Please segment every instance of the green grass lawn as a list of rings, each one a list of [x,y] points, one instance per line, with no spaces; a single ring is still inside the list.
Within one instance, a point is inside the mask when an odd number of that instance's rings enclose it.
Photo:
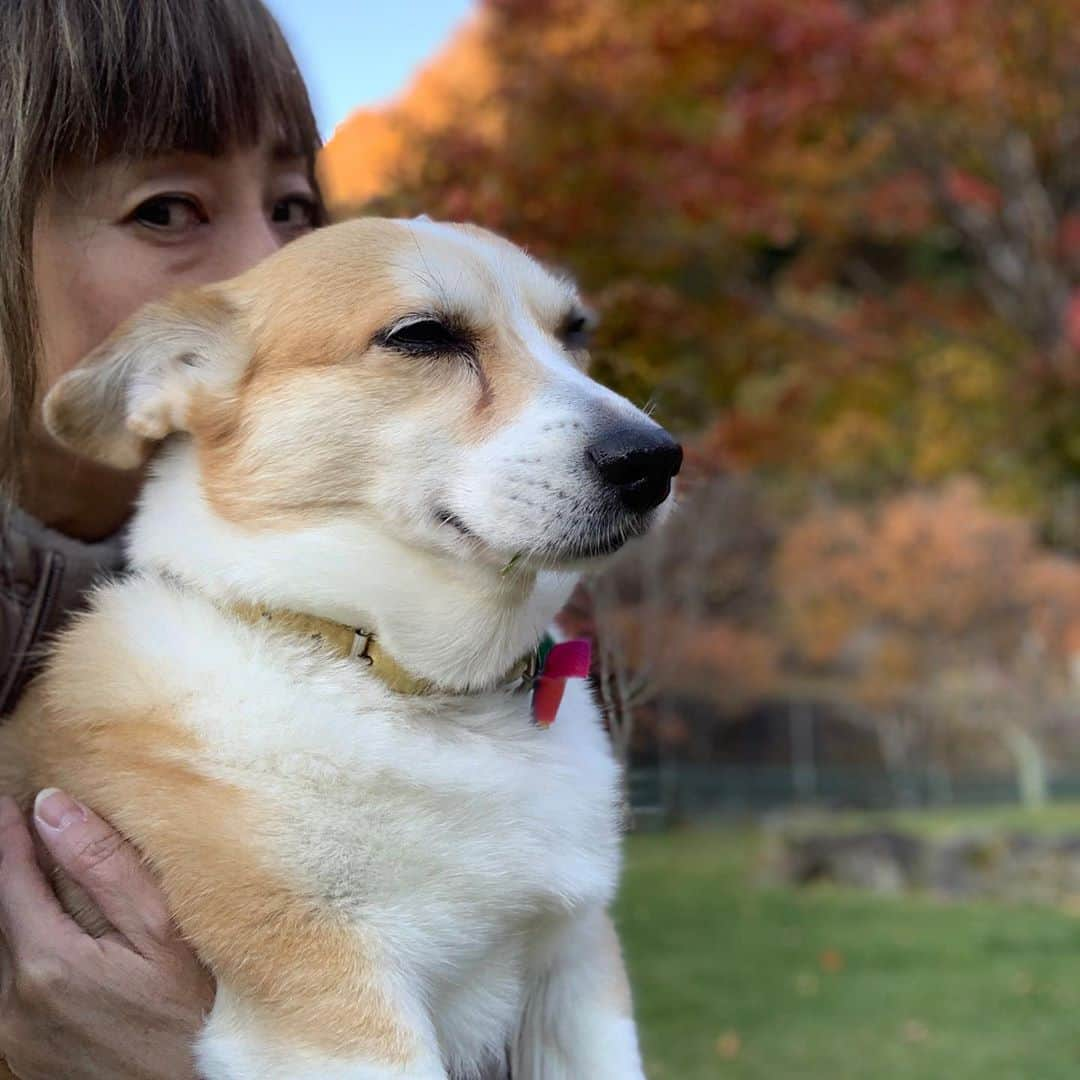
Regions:
[[[636,1006],[650,1080],[827,1078],[831,1080],[1054,1080],[1080,1077],[1080,919],[1054,910],[973,904],[947,905],[927,899],[885,899],[852,892],[759,890],[751,883],[755,841],[750,832],[717,830],[631,836],[618,917],[635,991]]]

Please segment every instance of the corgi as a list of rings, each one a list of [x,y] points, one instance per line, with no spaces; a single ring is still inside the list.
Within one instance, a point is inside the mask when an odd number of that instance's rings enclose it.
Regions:
[[[58,640],[47,664],[0,735],[0,787],[28,806],[39,787],[58,785],[109,819],[141,852],[158,877],[177,925],[217,979],[217,997],[194,1050],[207,1080],[444,1080],[510,1072],[515,1080],[633,1080],[644,1076],[623,962],[609,916],[620,864],[620,777],[586,680],[569,679],[553,723],[535,713],[536,647],[582,573],[663,522],[683,451],[657,423],[586,374],[591,317],[573,286],[507,241],[475,226],[366,218],[316,231],[239,277],[145,307],[54,386],[43,404],[50,433],[78,453],[123,469],[153,461],[129,534],[130,575],[102,585]],[[69,881],[64,900],[78,913],[83,903]]]

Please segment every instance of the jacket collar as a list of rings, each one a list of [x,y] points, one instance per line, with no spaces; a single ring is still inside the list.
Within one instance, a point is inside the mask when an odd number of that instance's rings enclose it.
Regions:
[[[123,532],[96,543],[81,542],[47,527],[14,505],[0,503],[0,690],[0,716],[13,710],[26,684],[40,666],[46,644],[63,625],[68,614],[82,607],[90,590],[104,578],[125,569],[125,538]]]

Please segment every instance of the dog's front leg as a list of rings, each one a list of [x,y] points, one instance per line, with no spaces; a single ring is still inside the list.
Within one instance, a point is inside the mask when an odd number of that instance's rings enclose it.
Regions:
[[[67,757],[48,775],[102,812],[145,853],[156,872],[179,930],[218,980],[218,996],[197,1048],[205,1080],[445,1080],[431,1023],[422,1002],[372,932],[360,921],[320,899],[300,871],[282,858],[273,843],[273,804],[263,803],[255,793],[217,778],[202,763],[200,742],[185,730],[139,719],[66,730]]]
[[[513,1048],[513,1078],[520,1080],[645,1080],[633,1017],[630,992],[615,931],[605,911],[596,908],[575,919],[551,942],[528,994],[524,1018]]]

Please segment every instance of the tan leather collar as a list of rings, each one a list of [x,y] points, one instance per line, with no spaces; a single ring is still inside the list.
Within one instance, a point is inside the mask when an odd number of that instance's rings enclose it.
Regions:
[[[324,618],[287,610],[279,610],[243,602],[237,602],[225,605],[225,610],[251,625],[267,625],[300,637],[321,641],[343,659],[355,659],[368,665],[369,670],[392,691],[407,695],[422,695],[453,692],[410,673],[382,648],[374,633]],[[499,679],[495,687],[513,691],[531,689],[537,673],[538,653],[535,649],[522,657]]]

